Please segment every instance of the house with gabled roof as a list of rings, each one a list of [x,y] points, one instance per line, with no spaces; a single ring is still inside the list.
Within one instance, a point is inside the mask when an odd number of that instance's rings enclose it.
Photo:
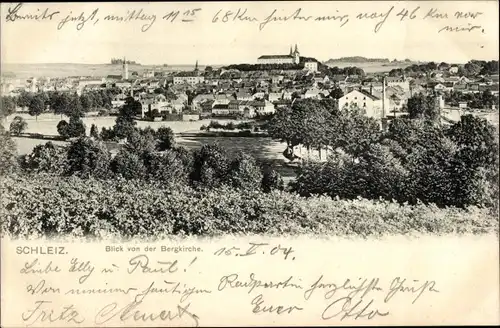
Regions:
[[[364,90],[355,89],[349,92],[342,97],[338,99],[338,104],[340,109],[344,109],[359,108],[366,116],[375,118],[379,119],[387,116],[383,107],[384,104],[381,98],[375,96]]]

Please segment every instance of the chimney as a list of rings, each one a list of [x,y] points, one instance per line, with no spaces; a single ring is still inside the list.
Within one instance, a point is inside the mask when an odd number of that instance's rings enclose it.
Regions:
[[[383,80],[382,95],[382,118],[384,118],[386,117],[385,113],[385,109],[386,103],[385,105],[386,91],[386,81],[384,76]]]

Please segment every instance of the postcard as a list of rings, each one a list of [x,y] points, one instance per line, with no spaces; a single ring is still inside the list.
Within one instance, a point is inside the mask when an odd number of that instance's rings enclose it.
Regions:
[[[198,2],[163,2],[1,3],[0,137],[1,327],[340,326],[500,324],[499,253],[499,128],[498,1],[306,1]]]

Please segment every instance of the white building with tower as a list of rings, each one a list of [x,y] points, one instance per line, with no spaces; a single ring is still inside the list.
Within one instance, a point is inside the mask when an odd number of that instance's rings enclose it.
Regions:
[[[257,60],[258,64],[299,64],[300,62],[300,53],[299,53],[297,45],[295,45],[295,48],[292,52],[292,47],[290,47],[290,53],[287,55],[264,55],[260,56]]]

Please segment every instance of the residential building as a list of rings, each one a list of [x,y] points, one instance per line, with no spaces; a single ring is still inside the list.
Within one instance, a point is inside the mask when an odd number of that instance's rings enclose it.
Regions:
[[[378,119],[386,117],[385,108],[385,103],[382,99],[371,94],[363,90],[353,90],[346,94],[338,100],[339,108],[359,108],[364,112],[366,116],[376,118]]]
[[[205,79],[204,76],[199,75],[191,73],[192,74],[180,74],[176,76],[173,77],[173,81],[174,85],[183,84],[195,85],[201,83],[203,83]]]
[[[387,77],[385,78],[386,84],[388,87],[397,86],[401,87],[405,92],[408,91],[409,91],[410,87],[408,79],[404,76],[400,77]]]
[[[315,61],[306,61],[304,64],[304,70],[306,70],[312,72],[317,72],[318,70],[318,63]]]

